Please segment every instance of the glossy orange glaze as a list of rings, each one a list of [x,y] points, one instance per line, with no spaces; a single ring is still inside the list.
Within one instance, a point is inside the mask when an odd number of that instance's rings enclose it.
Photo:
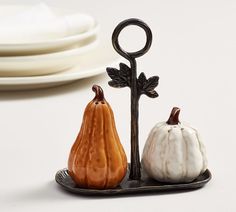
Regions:
[[[70,153],[68,164],[69,173],[78,186],[82,187],[100,189],[113,188],[117,186],[125,176],[127,169],[127,159],[116,130],[113,112],[110,106],[103,96],[102,90],[98,85],[92,88],[96,94],[95,98],[88,104],[85,110],[82,125],[79,133]]]

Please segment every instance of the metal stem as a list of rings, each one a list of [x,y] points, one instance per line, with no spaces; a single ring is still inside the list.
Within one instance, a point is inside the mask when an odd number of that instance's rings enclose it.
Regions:
[[[130,59],[131,71],[131,166],[129,179],[138,180],[141,178],[140,163],[139,146],[139,130],[138,126],[139,108],[139,101],[137,85],[137,78],[136,61],[133,57],[131,61]]]

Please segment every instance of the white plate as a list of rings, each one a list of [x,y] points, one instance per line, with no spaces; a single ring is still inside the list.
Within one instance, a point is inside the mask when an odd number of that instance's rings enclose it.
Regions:
[[[19,76],[28,76],[41,75],[50,74],[68,69],[79,63],[80,63],[80,56],[85,53],[95,48],[98,44],[98,40],[96,37],[91,40],[87,41],[89,43],[84,43],[84,46],[54,53],[29,56],[18,56],[0,57],[0,76],[12,77]]]
[[[0,55],[8,56],[13,55],[26,55],[39,54],[53,52],[69,48],[74,45],[79,45],[84,42],[84,40],[88,39],[97,35],[100,28],[99,24],[96,21],[94,26],[91,30],[75,35],[57,39],[48,41],[37,42],[31,43],[21,43],[1,44],[0,42]],[[1,5],[0,8],[1,15],[8,14],[13,14],[22,9],[25,8],[29,7],[29,5]],[[56,14],[61,15],[71,14],[74,10],[68,10],[56,8],[52,8],[52,9]]]
[[[117,66],[122,60],[120,56],[115,52],[109,41],[105,43],[101,43],[97,48],[92,51],[85,54],[80,57],[80,65],[76,66],[69,70],[50,75],[30,77],[0,77],[0,90],[22,90],[42,88],[55,86],[68,83],[76,80],[93,76],[106,72],[106,67],[113,66]]]

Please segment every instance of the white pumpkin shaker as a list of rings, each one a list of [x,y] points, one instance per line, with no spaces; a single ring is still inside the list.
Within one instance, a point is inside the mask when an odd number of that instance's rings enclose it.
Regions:
[[[174,107],[171,112],[170,116],[167,122],[162,122],[155,125],[151,131],[146,142],[143,152],[142,159],[142,165],[145,170],[150,177],[158,181],[163,182],[179,183],[184,182],[190,182],[197,178],[198,176],[206,170],[207,166],[207,162],[205,148],[197,131],[197,130],[186,124],[179,122],[179,118],[180,108]]]

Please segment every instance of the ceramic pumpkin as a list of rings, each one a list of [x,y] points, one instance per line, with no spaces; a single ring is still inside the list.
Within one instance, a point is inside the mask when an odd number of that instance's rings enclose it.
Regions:
[[[127,168],[127,159],[116,130],[113,112],[110,106],[104,97],[103,91],[101,87],[95,85],[91,88],[95,93],[94,99],[90,102],[88,104],[84,112],[83,120],[81,128],[77,138],[71,149],[68,164],[68,168],[69,174],[79,187],[100,189],[113,188],[119,184],[126,174]]]
[[[206,157],[205,148],[197,131],[197,130],[185,124],[179,122],[179,118],[180,109],[175,107],[172,111],[169,120],[165,122],[158,123],[151,131],[146,142],[143,152],[142,159],[142,165],[145,170],[150,177],[162,182],[180,183],[181,182],[190,182],[197,178],[198,176],[206,170],[207,166],[207,161]]]

